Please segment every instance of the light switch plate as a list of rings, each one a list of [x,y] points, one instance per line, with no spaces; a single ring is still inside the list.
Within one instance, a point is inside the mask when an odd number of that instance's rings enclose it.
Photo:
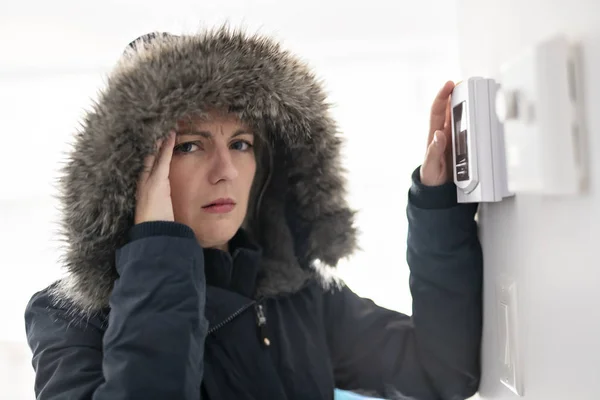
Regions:
[[[520,359],[518,339],[517,292],[516,283],[505,277],[501,277],[498,282],[496,290],[497,302],[498,328],[498,334],[499,356],[498,360],[500,367],[500,382],[518,396],[523,396],[523,387],[519,357]]]
[[[579,48],[568,40],[565,35],[557,35],[532,47],[512,61],[504,64],[501,68],[500,80],[501,88],[498,92],[496,100],[496,114],[503,123],[506,151],[508,186],[511,192],[525,192],[548,195],[576,195],[584,191],[586,182],[585,132],[583,121],[583,98],[581,78]]]

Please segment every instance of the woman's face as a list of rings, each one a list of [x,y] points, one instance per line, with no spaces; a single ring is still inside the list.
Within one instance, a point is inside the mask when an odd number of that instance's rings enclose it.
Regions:
[[[256,171],[256,161],[253,147],[255,139],[253,132],[234,115],[221,113],[211,113],[208,119],[194,118],[178,122],[176,142],[169,174],[175,221],[186,224],[192,228],[200,244],[205,248],[212,247],[226,250],[228,241],[233,237],[244,221],[247,212],[251,187]]]

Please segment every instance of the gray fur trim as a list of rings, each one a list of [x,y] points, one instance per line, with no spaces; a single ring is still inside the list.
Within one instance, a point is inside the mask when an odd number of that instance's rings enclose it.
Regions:
[[[133,222],[135,185],[146,155],[152,152],[156,140],[165,136],[179,118],[211,108],[227,107],[246,121],[261,129],[272,152],[274,166],[257,215],[250,229],[264,251],[257,296],[294,292],[318,272],[308,267],[316,260],[334,267],[340,258],[350,255],[356,245],[354,217],[345,200],[345,182],[340,161],[341,140],[329,112],[325,94],[319,82],[306,65],[268,38],[220,28],[196,35],[175,37],[163,36],[128,51],[110,75],[107,86],[83,122],[60,179],[63,217],[61,230],[67,247],[64,257],[68,277],[57,284],[54,293],[60,301],[69,301],[87,315],[106,307],[116,277],[115,250],[125,244],[127,233]]]

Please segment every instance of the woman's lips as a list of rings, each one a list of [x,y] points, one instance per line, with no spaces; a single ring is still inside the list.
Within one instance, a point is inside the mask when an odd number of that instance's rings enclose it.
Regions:
[[[220,214],[229,213],[235,208],[236,204],[232,199],[218,199],[201,208],[209,213]]]

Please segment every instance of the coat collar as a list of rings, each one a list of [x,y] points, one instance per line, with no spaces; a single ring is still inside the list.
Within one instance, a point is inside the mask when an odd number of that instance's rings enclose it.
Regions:
[[[215,249],[205,249],[204,251],[206,284],[208,285],[235,292],[245,297],[252,298],[255,294],[261,256],[262,252],[259,246],[251,240],[248,234],[241,228],[230,242],[230,251],[227,252]]]

